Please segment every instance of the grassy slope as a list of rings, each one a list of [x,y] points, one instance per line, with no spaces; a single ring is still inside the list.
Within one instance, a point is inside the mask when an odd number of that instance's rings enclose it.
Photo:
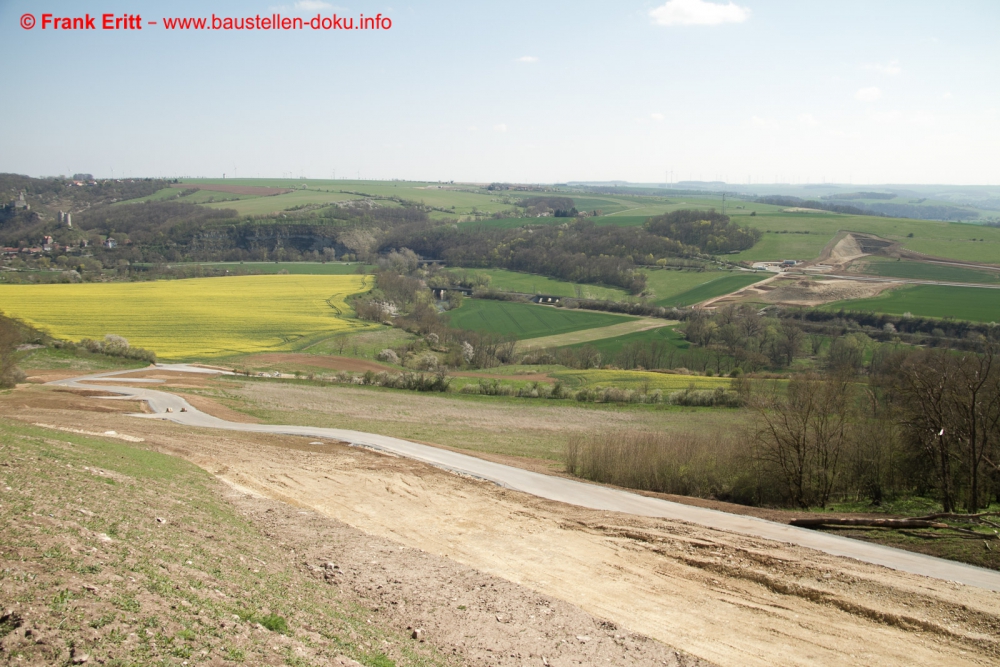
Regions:
[[[961,260],[1000,263],[1000,229],[971,224],[821,213],[786,213],[774,206],[771,212],[760,212],[754,218],[741,211],[731,216],[739,224],[758,228],[765,233],[763,239],[751,249],[732,257],[738,260],[756,261],[763,260],[794,259],[810,260],[818,256],[827,242],[841,230],[869,233],[901,243],[905,248],[930,255]],[[776,232],[805,232],[809,233],[780,233]]]
[[[419,647],[396,631],[386,632],[369,622],[370,612],[343,602],[329,585],[302,572],[284,550],[225,502],[221,486],[206,472],[182,460],[119,441],[23,426],[0,420],[0,490],[0,536],[0,593],[5,609],[14,609],[22,626],[3,639],[6,657],[16,664],[69,664],[71,655],[89,654],[91,662],[116,665],[181,664],[182,660],[211,660],[212,664],[327,664],[343,653],[373,667],[394,665],[383,649],[403,664],[430,664]],[[255,630],[255,622],[271,626],[277,616],[287,622],[287,633]],[[31,628],[32,639],[24,639],[24,629]],[[14,628],[0,625],[0,636]]]
[[[32,370],[59,370],[88,372],[93,371],[119,370],[133,368],[141,368],[149,365],[144,362],[99,354],[91,353],[83,349],[57,349],[48,347],[23,352],[18,362],[18,366],[30,376]]]
[[[1000,289],[991,289],[971,287],[957,287],[930,285],[915,285],[889,291],[873,298],[837,302],[824,306],[826,310],[844,310],[881,312],[900,315],[908,312],[921,317],[951,318],[986,322],[1000,321]]]
[[[531,347],[537,349],[561,347],[573,347],[583,344],[588,341],[595,341],[624,336],[654,327],[661,328],[671,323],[669,320],[657,320],[645,318],[639,320],[631,321],[605,327],[585,329],[567,333],[529,339],[519,344],[518,349]]]
[[[479,299],[466,301],[460,309],[447,313],[451,325],[457,328],[515,335],[520,340],[606,326],[635,319],[630,317],[600,313],[577,311],[530,304]]]
[[[670,298],[660,305],[683,307],[693,305],[712,298],[730,293],[765,279],[774,274],[762,273],[744,273],[731,274],[696,287]]]
[[[182,203],[194,203],[199,204],[215,202],[220,202],[224,200],[240,200],[257,198],[261,195],[228,193],[224,192],[201,190],[190,195],[182,197],[177,197],[183,192],[183,188],[164,188],[147,197],[118,203],[132,203],[140,201],[157,201],[170,200]]]
[[[863,259],[864,272],[879,276],[942,281],[994,284],[1000,282],[1000,276],[997,272],[985,271],[955,266],[876,257]]]
[[[494,194],[471,186],[442,187],[439,183],[415,182],[312,179],[183,179],[184,182],[259,186],[295,189],[293,193],[260,199],[287,201],[294,199],[298,203],[315,203],[347,199],[355,199],[368,195],[376,197],[398,197],[406,201],[422,203],[428,206],[449,209],[454,206],[453,215],[466,215],[476,211],[488,213],[509,209],[510,205],[499,202]],[[276,204],[261,204],[272,207]]]
[[[263,197],[258,197],[232,202],[223,202],[207,205],[212,208],[222,208],[235,210],[241,215],[263,215],[287,211],[299,206],[308,206],[318,204],[326,204],[360,198],[356,195],[310,190],[297,190],[285,194]],[[226,193],[216,193],[222,196]]]
[[[576,296],[578,286],[584,298],[619,300],[625,297],[627,293],[625,290],[586,284],[578,284],[538,275],[511,271],[500,269],[474,269],[470,273],[490,275],[491,279],[490,287],[504,291],[509,291],[533,294],[537,293],[569,297]]]
[[[679,350],[686,350],[690,348],[690,343],[677,331],[675,326],[668,326],[593,341],[568,345],[571,348],[580,348],[586,346],[592,347],[599,351],[605,359],[611,359],[614,355],[619,353],[626,344],[634,342],[644,342],[659,341],[667,344]]]
[[[647,286],[653,293],[652,300],[655,305],[664,306],[687,306],[715,296],[723,295],[764,279],[773,274],[762,274],[709,271],[700,272],[659,270],[647,270]]]
[[[609,404],[579,403],[567,400],[498,397],[457,394],[428,394],[379,388],[344,386],[317,386],[304,381],[268,381],[231,378],[232,387],[214,396],[226,406],[252,415],[268,423],[311,425],[360,430],[474,451],[564,461],[566,443],[570,437],[585,433],[629,429],[674,432],[710,430],[735,425],[743,416],[736,410],[717,408],[682,408],[663,405]],[[475,378],[455,378],[454,387],[479,383]],[[661,375],[665,378],[677,377],[685,382],[677,388],[684,389],[688,377]],[[524,385],[513,377],[502,384]]]

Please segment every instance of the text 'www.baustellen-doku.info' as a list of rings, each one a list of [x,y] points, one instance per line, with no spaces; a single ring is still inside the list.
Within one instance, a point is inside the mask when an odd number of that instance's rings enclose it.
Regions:
[[[386,31],[392,28],[393,23],[390,17],[379,14],[372,16],[361,15],[348,17],[336,14],[328,15],[318,14],[312,17],[286,16],[279,13],[238,17],[212,15],[208,17],[160,17],[155,19],[145,18],[140,14],[118,14],[112,13],[63,16],[50,13],[33,14],[25,12],[20,19],[21,27],[26,30],[39,29],[49,31],[85,31],[89,30],[132,31],[148,29],[211,31],[284,31],[301,30],[324,31],[358,30],[365,31]]]

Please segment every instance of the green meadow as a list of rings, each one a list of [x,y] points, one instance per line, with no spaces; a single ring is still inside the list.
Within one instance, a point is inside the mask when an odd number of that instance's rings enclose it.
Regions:
[[[620,352],[627,345],[631,343],[646,343],[654,341],[668,344],[678,349],[689,349],[690,343],[677,331],[675,326],[666,326],[593,341],[565,346],[571,348],[592,347],[602,354],[605,359],[609,359]]]
[[[859,312],[876,312],[900,315],[907,313],[920,317],[947,318],[986,322],[994,322],[1000,320],[1000,289],[930,285],[914,285],[891,290],[872,298],[837,302],[826,305],[824,309],[833,311],[844,310]]]
[[[869,274],[888,277],[955,282],[992,284],[1000,283],[1000,273],[993,271],[972,269],[965,267],[877,257],[864,259],[861,263],[863,271]]]
[[[769,277],[774,274],[764,273],[708,271],[646,270],[647,288],[653,292],[651,299],[655,305],[667,307],[678,307],[689,306],[714,297],[724,295]]]
[[[515,336],[519,339],[527,339],[607,326],[636,319],[632,317],[595,312],[574,310],[531,304],[481,299],[469,299],[459,308],[446,314],[452,326],[461,329],[490,332]]]
[[[626,291],[621,289],[585,284],[580,284],[537,275],[499,269],[472,269],[467,272],[473,274],[486,275],[490,276],[490,287],[501,291],[531,294],[543,294],[567,297],[575,297],[579,295],[582,298],[608,300],[621,300],[627,295]]]

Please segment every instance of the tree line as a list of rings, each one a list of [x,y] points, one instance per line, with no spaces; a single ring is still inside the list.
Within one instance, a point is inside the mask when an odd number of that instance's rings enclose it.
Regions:
[[[730,220],[729,216],[718,213],[713,209],[708,211],[684,209],[651,218],[645,222],[645,228],[655,235],[674,239],[687,245],[694,246],[704,253],[717,254],[748,249],[761,239],[762,234],[758,229],[740,226]]]
[[[623,432],[591,435],[570,439],[567,470],[585,478],[648,490],[716,498],[746,504],[805,508],[826,506],[837,501],[866,501],[875,507],[900,498],[921,497],[937,500],[945,513],[964,511],[974,514],[1000,501],[1000,342],[986,341],[976,351],[900,348],[880,360],[865,377],[838,370],[796,374],[786,381],[742,377],[732,381],[747,415],[738,428],[698,433],[665,433]]]

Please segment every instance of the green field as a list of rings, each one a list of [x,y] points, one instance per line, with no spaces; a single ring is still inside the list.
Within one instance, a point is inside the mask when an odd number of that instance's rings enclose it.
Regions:
[[[239,215],[263,215],[291,211],[299,207],[322,205],[359,198],[358,196],[340,193],[311,190],[298,190],[284,194],[244,199],[239,201],[231,201],[209,204],[210,208],[236,210]],[[228,193],[215,193],[218,199],[222,199]]]
[[[586,284],[579,284],[538,275],[530,274],[499,269],[475,269],[468,272],[478,274],[487,275],[491,278],[490,287],[497,290],[533,294],[543,294],[570,297],[580,296],[583,298],[609,300],[620,300],[628,294],[625,290]]]
[[[800,213],[785,213],[778,207],[772,207],[770,212],[759,211],[753,218],[746,211],[730,212],[733,220],[739,224],[754,227],[765,233],[762,240],[749,250],[732,256],[734,260],[757,261],[791,259],[809,260],[818,257],[825,245],[840,231],[853,231],[872,234],[901,243],[907,249],[933,256],[951,259],[1000,264],[1000,228],[962,223],[804,212]]]
[[[660,341],[679,349],[689,349],[690,343],[677,331],[675,326],[667,326],[588,342],[573,344],[566,347],[573,348],[592,347],[602,354],[605,359],[609,359],[620,352],[624,346],[630,343],[639,342],[645,343],[653,341]]]
[[[445,210],[444,216],[453,215],[457,216],[475,213],[491,213],[508,209],[513,206],[500,202],[496,194],[474,185],[403,181],[385,181],[310,179],[266,179],[182,179],[184,183],[238,185],[294,189],[293,193],[253,199],[260,205],[256,208],[248,204],[238,209],[241,213],[256,214],[286,210],[288,207],[367,197],[378,198],[398,198],[403,201],[420,204]],[[383,199],[380,204],[389,206],[393,203]]]
[[[460,309],[449,312],[446,316],[454,328],[478,331],[486,331],[515,336],[519,339],[527,339],[607,326],[637,319],[625,316],[565,309],[531,304],[480,299],[465,300]]]
[[[740,273],[729,275],[699,286],[670,298],[667,303],[661,304],[670,306],[683,307],[694,305],[703,301],[728,294],[765,279],[774,274],[761,272],[759,273]]]
[[[667,305],[672,298],[696,287],[731,274],[717,271],[680,271],[664,269],[656,270],[643,269],[647,277],[647,290],[653,303],[657,305]]]
[[[864,273],[887,277],[956,282],[994,284],[1000,283],[1000,273],[957,266],[884,258],[867,258],[851,266],[859,266]]]
[[[825,310],[848,310],[858,312],[877,312],[900,315],[907,313],[920,317],[947,318],[986,322],[994,322],[1000,320],[1000,289],[927,285],[914,285],[889,291],[872,298],[837,302],[824,306]]]
[[[648,270],[647,288],[653,291],[652,301],[655,305],[667,307],[680,307],[689,306],[711,298],[729,293],[769,277],[774,274],[740,272],[692,271]]]
[[[202,204],[232,200],[239,200],[259,198],[261,195],[247,194],[238,194],[205,190],[200,190],[192,194],[180,197],[184,188],[164,188],[149,196],[136,200],[129,200],[118,204],[133,203],[137,201],[156,201],[171,200],[183,203],[189,203]]]

